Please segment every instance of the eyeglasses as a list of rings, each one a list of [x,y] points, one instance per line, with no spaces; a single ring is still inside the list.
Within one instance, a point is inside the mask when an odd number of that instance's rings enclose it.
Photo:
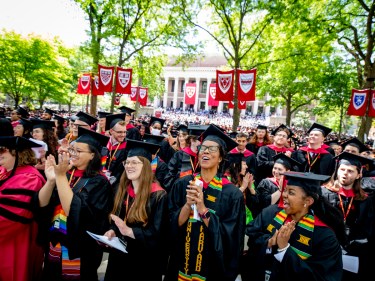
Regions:
[[[72,148],[68,148],[68,151],[70,155],[75,156],[79,156],[81,152],[82,153],[93,153],[90,151],[82,151],[76,150]]]
[[[213,153],[219,151],[219,146],[210,146],[200,145],[197,147],[199,152],[205,152],[208,148],[209,153]]]
[[[287,135],[279,134],[275,134],[275,136],[283,138],[288,138],[288,136]]]
[[[124,167],[127,166],[135,166],[141,164],[143,164],[143,162],[137,161],[126,161],[122,162],[122,163]]]
[[[120,134],[125,134],[128,132],[126,131],[116,131],[112,129],[115,133]]]
[[[4,153],[9,149],[6,147],[1,146],[0,149],[0,154],[3,153]]]

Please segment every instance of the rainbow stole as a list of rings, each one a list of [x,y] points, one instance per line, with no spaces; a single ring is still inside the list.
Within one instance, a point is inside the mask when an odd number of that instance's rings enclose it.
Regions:
[[[156,156],[151,162],[151,169],[153,173],[154,174],[155,174],[158,163],[158,156]]]
[[[302,217],[296,226],[295,230],[292,235],[297,235],[298,239],[291,242],[291,247],[303,261],[311,257],[312,248],[311,241],[314,230],[314,226],[315,222],[314,216],[311,214],[306,214],[303,218]],[[266,229],[273,235],[275,231],[281,227],[284,223],[287,218],[287,213],[286,215],[285,210],[281,210],[275,217],[273,221],[274,224],[270,223]]]
[[[67,233],[67,217],[63,209],[61,204],[60,204],[56,206],[54,210],[52,222],[52,226],[50,227],[50,231],[54,232],[58,232],[63,234],[66,235]]]
[[[199,281],[206,280],[205,276],[207,273],[205,258],[205,249],[204,245],[205,241],[205,232],[207,229],[203,221],[194,219],[194,214],[192,209],[187,224],[185,241],[185,260],[183,264],[180,264],[177,281]],[[206,189],[204,189],[204,201],[205,205],[212,214],[216,214],[216,204],[220,201],[223,181],[216,175],[211,181]],[[196,174],[194,180],[201,179],[201,174]]]

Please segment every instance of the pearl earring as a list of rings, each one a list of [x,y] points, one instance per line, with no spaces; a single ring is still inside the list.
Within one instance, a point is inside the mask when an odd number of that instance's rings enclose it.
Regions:
[[[306,202],[304,205],[305,209],[306,207]]]

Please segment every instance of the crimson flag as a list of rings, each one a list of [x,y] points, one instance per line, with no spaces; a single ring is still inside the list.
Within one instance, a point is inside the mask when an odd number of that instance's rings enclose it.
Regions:
[[[139,100],[140,105],[145,106],[147,105],[148,92],[148,88],[140,87],[139,88],[139,97],[138,102]]]
[[[77,92],[79,94],[84,94],[86,95],[90,93],[91,75],[86,73],[87,74],[82,74],[78,81]]]
[[[114,101],[114,105],[120,105],[120,100],[122,96],[122,94],[120,94],[116,93]]]
[[[233,89],[233,84],[234,70],[228,71],[222,71],[216,70],[216,98],[214,98],[218,101],[232,101],[234,96]]]
[[[92,91],[92,95],[96,96],[99,95],[104,95],[104,91],[99,90],[99,78],[98,76],[94,76],[94,79],[92,79],[92,85],[91,87]]]
[[[98,64],[99,82],[99,89],[104,92],[112,92],[113,81],[114,67],[108,67]]]
[[[131,92],[130,97],[131,101],[135,101],[135,102],[137,101],[138,87],[136,87],[132,86],[131,88]]]
[[[194,83],[187,83],[185,86],[185,104],[195,104],[196,90],[196,84]]]
[[[238,78],[238,84],[237,82],[238,88],[238,100],[245,101],[254,101],[255,99],[256,76],[256,69],[251,69],[253,70],[237,70]]]
[[[132,69],[126,69],[119,67],[117,67],[116,80],[116,93],[125,94],[129,94],[132,92],[131,91]]]
[[[216,84],[210,84],[209,88],[208,105],[211,106],[218,106],[220,102],[215,100],[216,96]]]
[[[238,109],[243,110],[241,109],[246,109],[246,101],[238,101]],[[229,101],[228,106],[228,108],[233,109],[234,107],[234,103],[233,101]]]
[[[347,111],[347,115],[360,116],[364,116],[366,112],[369,91],[368,89],[362,90],[352,89],[352,95],[351,99],[350,104]]]
[[[371,92],[371,99],[369,107],[368,116],[371,117],[375,117],[375,91],[373,90],[369,91],[370,94]]]

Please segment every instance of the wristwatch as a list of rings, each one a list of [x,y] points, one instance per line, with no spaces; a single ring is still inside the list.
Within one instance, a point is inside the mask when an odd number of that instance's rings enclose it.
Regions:
[[[200,212],[199,214],[200,218],[205,219],[209,219],[210,218],[210,214],[211,214],[209,210],[207,208],[205,212],[201,214]]]

